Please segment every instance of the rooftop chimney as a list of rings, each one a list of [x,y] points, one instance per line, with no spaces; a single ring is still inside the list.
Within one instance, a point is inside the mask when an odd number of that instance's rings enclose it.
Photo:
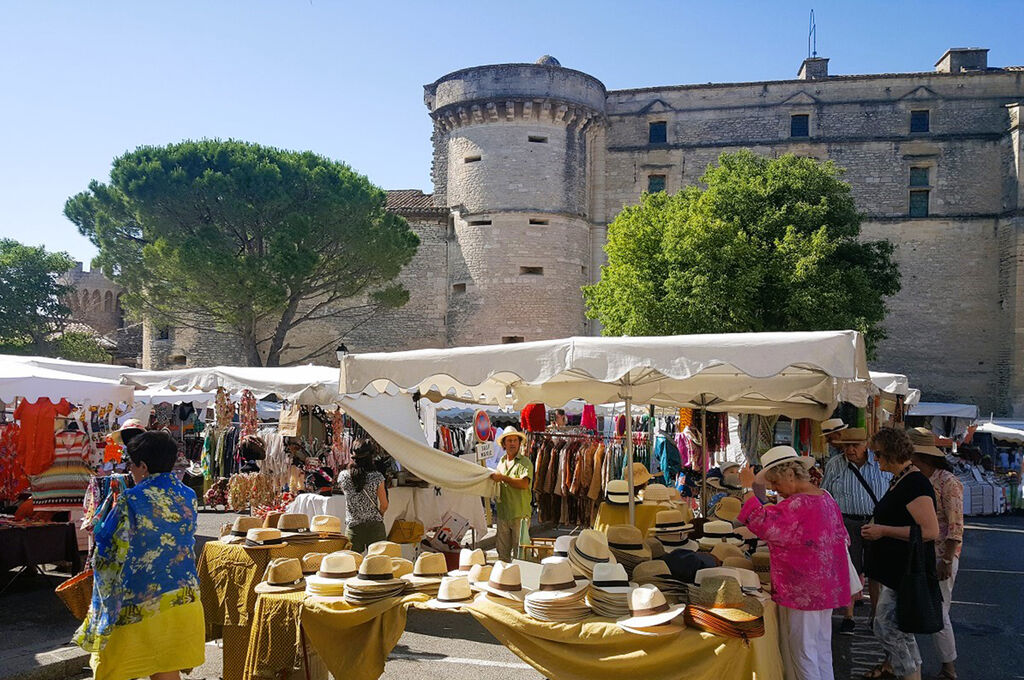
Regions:
[[[803,80],[811,80],[828,78],[828,58],[810,57],[803,61],[798,74],[798,79]]]
[[[959,73],[965,71],[987,70],[987,48],[949,48],[934,66],[937,73]]]

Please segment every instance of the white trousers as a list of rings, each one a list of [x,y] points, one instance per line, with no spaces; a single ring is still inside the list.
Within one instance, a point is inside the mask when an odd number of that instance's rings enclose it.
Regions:
[[[943,630],[931,636],[936,648],[941,663],[951,663],[957,659],[955,639],[949,615],[953,589],[959,566],[959,557],[954,557],[952,562],[950,578],[939,582],[942,599]]]
[[[831,636],[832,632],[831,609],[812,611],[795,610],[779,605],[780,621],[785,637],[782,651],[787,680],[833,680]]]

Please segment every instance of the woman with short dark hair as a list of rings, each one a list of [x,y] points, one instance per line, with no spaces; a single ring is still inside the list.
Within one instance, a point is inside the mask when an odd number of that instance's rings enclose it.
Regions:
[[[198,667],[204,662],[205,636],[203,610],[199,600],[194,548],[197,519],[196,494],[181,483],[171,471],[177,457],[177,446],[166,432],[149,431],[138,434],[127,443],[129,469],[136,485],[121,493],[111,511],[94,529],[95,550],[93,560],[94,578],[93,597],[87,617],[74,636],[75,642],[92,655],[90,664],[96,680],[125,680],[149,676],[155,680],[177,680],[180,670]]]
[[[353,449],[353,458],[347,469],[338,474],[338,482],[345,496],[346,508],[346,534],[352,544],[351,549],[357,552],[363,552],[369,544],[386,539],[386,532],[382,514],[387,511],[388,503],[383,476],[374,466],[375,447],[369,442],[357,442]]]
[[[888,491],[877,503],[872,522],[861,528],[863,538],[872,542],[865,564],[865,575],[881,584],[873,631],[885,649],[887,659],[864,677],[871,678],[886,678],[895,677],[920,680],[921,656],[913,634],[901,631],[897,626],[896,593],[908,562],[911,526],[920,526],[926,564],[934,566],[934,542],[939,534],[934,492],[930,481],[912,462],[914,447],[906,431],[883,427],[871,439],[869,446],[875,453],[881,469],[893,475]]]

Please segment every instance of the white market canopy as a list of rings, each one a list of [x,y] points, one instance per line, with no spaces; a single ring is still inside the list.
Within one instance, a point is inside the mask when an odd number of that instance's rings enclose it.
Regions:
[[[72,361],[56,358],[36,356],[6,355],[0,355],[0,362],[10,362],[23,364],[70,374],[100,378],[110,381],[117,382],[122,374],[133,369],[118,365]]]
[[[166,403],[176,404],[181,403],[191,403],[196,407],[201,408],[216,401],[216,392],[186,391],[167,389],[137,390],[134,395],[135,403],[143,405]]]
[[[0,401],[11,402],[18,396],[33,402],[44,397],[55,403],[63,399],[79,404],[84,403],[98,405],[110,403],[132,402],[134,389],[130,386],[123,385],[113,380],[43,368],[27,362],[0,360]]]
[[[906,407],[911,407],[920,402],[921,391],[910,387],[908,377],[902,374],[876,371],[869,371],[870,381],[846,383],[841,396],[842,401],[862,405],[866,400],[867,396],[878,396],[889,397],[891,401],[895,401],[895,396],[902,396]]]
[[[337,368],[309,365],[290,367],[237,367],[223,366],[162,371],[134,371],[123,373],[122,382],[151,390],[196,390],[214,393],[220,386],[231,392],[250,389],[258,399],[274,394],[280,399],[302,404],[325,405],[337,403],[341,396],[338,391]]]
[[[1020,444],[1024,442],[1024,430],[1014,428],[992,422],[986,422],[978,427],[976,433],[987,433],[997,440]]]
[[[629,399],[632,403],[698,407],[704,406],[709,410],[825,418],[834,408],[846,383],[869,380],[862,335],[854,331],[820,332],[723,334],[647,337],[583,337],[500,345],[344,355],[341,364],[341,392],[385,391],[389,385],[489,404],[522,406],[535,401],[558,406],[578,397],[596,405]]]
[[[978,406],[970,404],[944,403],[937,402],[920,402],[908,412],[907,416],[927,416],[952,417],[976,420],[978,416]]]

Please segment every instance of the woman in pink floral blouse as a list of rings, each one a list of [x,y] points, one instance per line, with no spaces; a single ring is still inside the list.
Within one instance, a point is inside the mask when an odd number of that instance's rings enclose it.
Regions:
[[[833,498],[810,482],[809,470],[814,462],[812,458],[800,456],[792,447],[778,445],[761,456],[763,468],[752,483],[755,496],[747,501],[738,517],[753,533],[768,544],[771,558],[771,580],[774,600],[780,607],[780,623],[784,626],[788,652],[784,660],[800,680],[831,680],[833,676],[831,645],[831,609],[846,606],[851,595],[845,530],[839,508]],[[777,492],[783,500],[773,505],[767,503],[766,482]]]

